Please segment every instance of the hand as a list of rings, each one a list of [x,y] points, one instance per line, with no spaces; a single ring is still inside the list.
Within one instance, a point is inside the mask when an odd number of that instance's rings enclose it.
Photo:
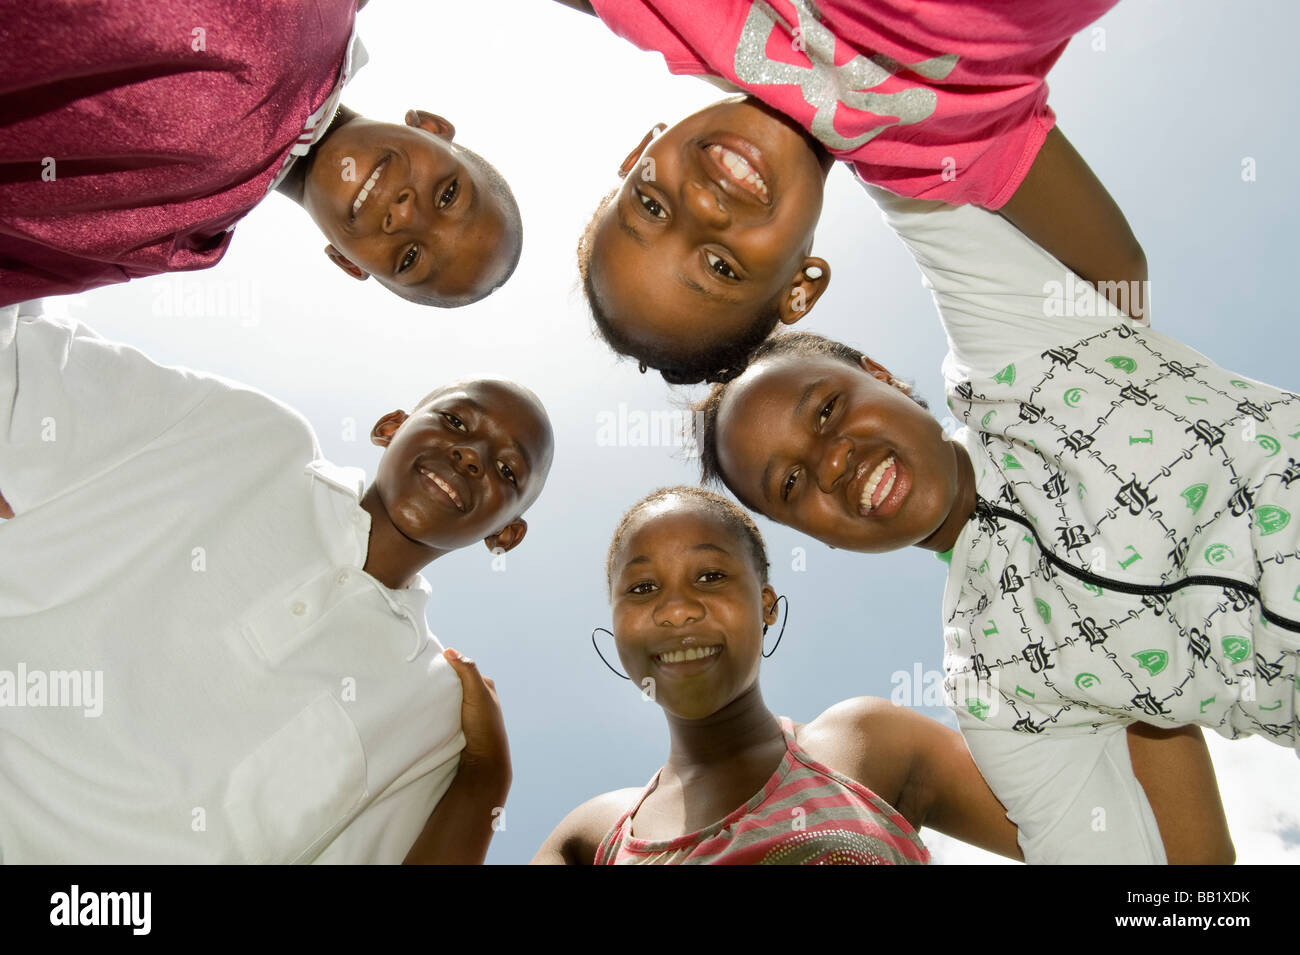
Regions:
[[[512,777],[508,741],[498,697],[492,680],[482,676],[473,660],[462,656],[454,649],[444,649],[444,655],[461,680],[463,693],[461,714],[462,728],[466,742],[460,757],[460,774],[473,776],[485,783],[508,788]]]

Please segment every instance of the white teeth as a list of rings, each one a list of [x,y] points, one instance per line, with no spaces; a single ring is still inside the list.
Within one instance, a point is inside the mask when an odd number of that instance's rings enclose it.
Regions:
[[[869,511],[872,507],[872,501],[878,486],[883,476],[894,465],[894,457],[891,455],[875,468],[865,484],[860,501],[860,506],[863,511]],[[893,486],[896,476],[896,471],[889,476],[881,500],[887,497]]]
[[[709,147],[709,152],[729,174],[736,181],[751,187],[765,202],[768,197],[768,190],[764,181],[743,157],[719,145],[715,144]]]
[[[461,502],[459,497],[453,488],[443,480],[435,474],[422,468],[421,472],[430,478],[453,502],[459,509],[461,506]]]
[[[721,645],[701,648],[687,648],[682,650],[670,651],[657,655],[657,659],[662,663],[679,663],[714,656],[722,651]]]
[[[386,161],[381,161],[359,192],[352,206],[352,214],[355,216],[362,206],[375,186],[383,171],[386,165]]]

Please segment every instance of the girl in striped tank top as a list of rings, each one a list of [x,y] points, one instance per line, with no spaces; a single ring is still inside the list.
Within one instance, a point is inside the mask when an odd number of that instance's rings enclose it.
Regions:
[[[1020,859],[1015,829],[980,775],[959,735],[931,719],[876,698],[843,701],[805,725],[772,714],[764,704],[757,680],[765,632],[778,620],[777,595],[768,580],[768,559],[759,530],[740,507],[717,495],[693,486],[656,490],[626,513],[616,530],[607,560],[615,647],[630,679],[663,708],[670,732],[669,757],[645,789],[622,789],[594,798],[568,814],[539,850],[535,864],[927,864],[930,855],[918,835],[922,824],[1012,858]]]

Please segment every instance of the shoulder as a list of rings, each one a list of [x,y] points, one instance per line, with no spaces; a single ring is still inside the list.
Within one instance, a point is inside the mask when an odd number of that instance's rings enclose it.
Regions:
[[[915,720],[924,718],[883,698],[863,696],[849,699],[836,704],[797,730],[796,739],[808,754],[828,767],[861,783],[887,801],[894,803],[902,792],[912,768],[912,756],[915,751]]]
[[[532,860],[533,864],[547,864],[590,865],[603,838],[625,812],[631,809],[643,791],[641,787],[630,787],[604,793],[588,800],[571,811],[556,827]]]
[[[806,724],[805,729],[824,734],[860,733],[868,730],[899,726],[909,721],[910,717],[915,716],[912,711],[879,697],[863,696],[848,699],[835,704],[824,711],[810,723]]]

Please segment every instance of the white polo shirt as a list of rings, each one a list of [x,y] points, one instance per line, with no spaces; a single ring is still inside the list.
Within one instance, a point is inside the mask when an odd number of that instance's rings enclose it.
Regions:
[[[23,316],[13,306],[0,310],[0,490],[17,516],[0,524],[0,861],[13,863],[400,862],[454,776],[464,739],[460,731],[461,686],[424,619],[430,589],[422,577],[408,590],[391,591],[364,572],[370,517],[359,505],[364,475],[322,462],[314,434],[302,416],[263,394],[219,378],[155,364],[134,349],[103,340],[81,325]]]

